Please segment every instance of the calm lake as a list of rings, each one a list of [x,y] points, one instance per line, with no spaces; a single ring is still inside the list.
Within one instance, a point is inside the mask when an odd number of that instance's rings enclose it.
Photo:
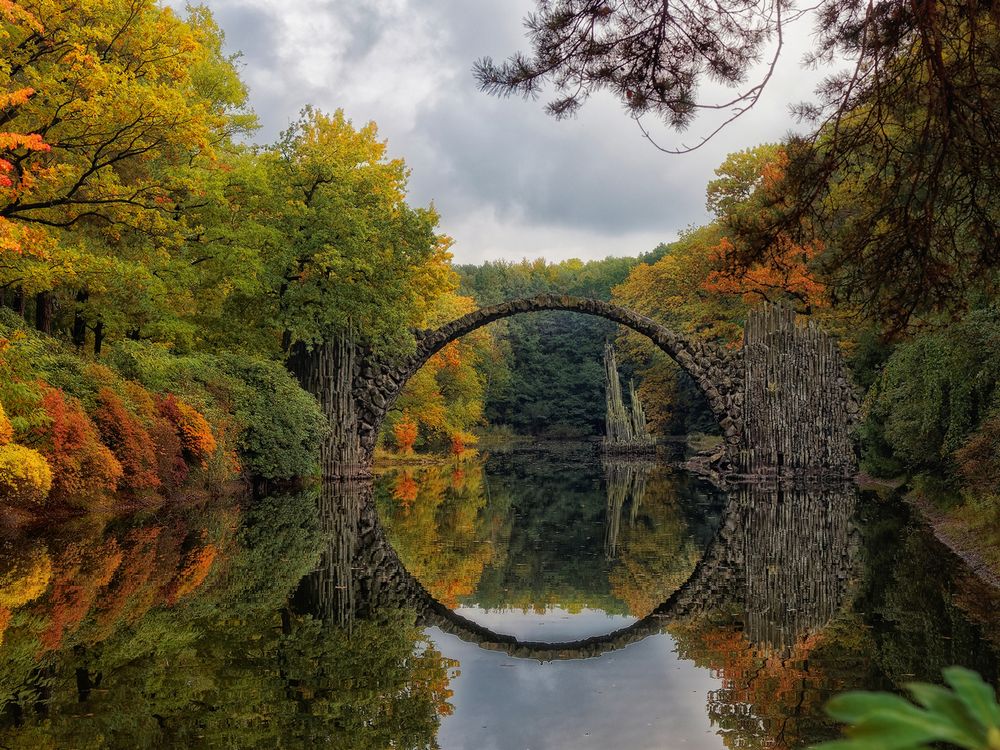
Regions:
[[[798,748],[838,734],[821,709],[828,697],[847,688],[894,689],[911,680],[939,681],[942,666],[965,664],[996,684],[1000,659],[1000,594],[977,580],[894,498],[837,486],[782,491],[744,488],[726,493],[677,469],[645,462],[602,461],[592,444],[545,444],[495,449],[472,461],[381,471],[373,485],[333,486],[251,500],[190,502],[187,507],[107,521],[89,519],[5,537],[0,548],[0,748],[413,748],[542,750],[548,748]]]

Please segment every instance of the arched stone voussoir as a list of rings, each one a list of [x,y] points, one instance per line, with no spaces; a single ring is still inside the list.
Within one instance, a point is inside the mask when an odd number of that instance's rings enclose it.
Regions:
[[[416,352],[398,365],[397,369],[403,376],[398,383],[398,389],[430,358],[450,343],[490,323],[515,315],[552,310],[576,312],[608,319],[647,337],[685,369],[703,389],[710,381],[709,373],[714,370],[729,371],[729,352],[713,345],[688,339],[651,319],[626,308],[604,301],[565,295],[542,294],[534,297],[512,300],[478,309],[433,331],[425,332],[418,338]],[[721,383],[712,383],[714,391],[712,395],[719,395],[724,387]],[[720,420],[724,415],[720,412],[716,415]]]

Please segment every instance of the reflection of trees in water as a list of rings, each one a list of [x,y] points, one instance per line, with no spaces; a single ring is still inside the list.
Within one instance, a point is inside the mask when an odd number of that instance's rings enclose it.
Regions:
[[[63,747],[277,747],[424,748],[433,746],[441,715],[448,712],[450,662],[433,648],[410,612],[395,609],[354,620],[351,631],[323,621],[319,614],[344,614],[351,585],[347,555],[360,542],[350,521],[351,508],[336,488],[324,492],[318,529],[314,499],[310,494],[265,499],[246,504],[238,516],[235,507],[200,509],[144,523],[59,528],[0,550],[0,589],[11,614],[0,651],[0,746],[14,748]],[[288,607],[289,596],[309,570],[328,579],[313,587],[315,611]],[[335,556],[316,566],[321,548]],[[360,492],[353,499],[368,502],[371,493]]]
[[[544,610],[552,605],[575,611],[588,606],[613,613],[645,615],[689,575],[697,559],[700,545],[710,538],[715,521],[706,519],[721,502],[716,496],[708,501],[700,488],[697,492],[688,478],[651,464],[608,461],[603,468],[584,457],[556,452],[544,455],[499,455],[502,470],[488,479],[484,463],[464,463],[464,481],[456,485],[450,467],[432,467],[386,475],[381,479],[378,504],[390,538],[404,565],[438,600],[451,607],[463,602],[498,609]],[[609,561],[605,554],[614,548],[617,559]]]
[[[457,466],[433,466],[399,472],[394,476],[387,476],[381,484],[378,502],[390,539],[410,572],[419,579],[432,595],[447,606],[457,607],[460,599],[470,596],[475,590],[485,567],[495,560],[501,546],[494,543],[505,514],[497,512],[502,504],[499,498],[488,504],[483,465],[470,461]],[[407,493],[401,496],[400,488]]]
[[[843,614],[852,580],[857,580],[857,535],[853,522],[857,491],[851,486],[769,490],[744,485],[732,493],[722,534],[725,545],[719,570],[705,583],[724,592],[714,608],[668,628],[677,641],[679,654],[715,671],[723,685],[708,694],[708,712],[728,748],[794,748],[831,733],[821,706],[834,691],[852,682],[871,644],[863,627],[830,622]]]
[[[650,473],[655,466],[653,462],[638,460],[617,460],[606,457],[602,462],[604,473],[607,496],[605,543],[605,556],[610,561],[615,560],[623,510],[627,503],[629,506],[629,524],[633,527],[646,491],[646,486]]]
[[[612,563],[609,575],[612,593],[627,605],[629,613],[639,618],[647,615],[690,576],[703,552],[692,532],[689,518],[684,511],[690,510],[700,491],[682,476],[652,462],[606,459],[603,464],[607,489],[605,555]],[[626,504],[628,508],[628,523],[623,526]]]

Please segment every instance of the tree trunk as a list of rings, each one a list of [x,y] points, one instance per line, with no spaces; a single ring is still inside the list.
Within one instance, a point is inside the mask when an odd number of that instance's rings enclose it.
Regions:
[[[53,299],[50,292],[40,292],[36,294],[35,301],[36,305],[35,310],[35,325],[36,329],[47,334],[52,334]]]
[[[26,312],[26,300],[23,289],[22,287],[17,287],[14,292],[14,298],[11,307],[23,318]]]
[[[87,324],[82,312],[82,306],[88,301],[89,293],[85,290],[79,290],[76,296],[76,307],[74,313],[74,321],[72,331],[72,340],[77,349],[81,349],[86,345]]]
[[[296,377],[303,388],[317,398],[331,428],[321,445],[321,466],[324,478],[350,479],[371,476],[366,455],[361,446],[358,415],[353,390],[356,349],[348,335],[339,335],[309,350],[302,342],[293,345],[287,364],[288,368]]]
[[[94,356],[100,356],[103,342],[105,336],[104,325],[102,321],[98,321],[93,328],[94,332]]]

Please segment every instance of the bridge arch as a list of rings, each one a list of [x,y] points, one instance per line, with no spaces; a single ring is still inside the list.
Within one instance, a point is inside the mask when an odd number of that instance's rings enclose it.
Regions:
[[[360,451],[364,461],[370,463],[381,424],[409,379],[433,356],[452,342],[492,322],[522,314],[545,311],[568,311],[604,318],[630,329],[648,338],[689,374],[702,392],[722,432],[730,459],[738,454],[744,432],[742,359],[741,351],[729,351],[715,345],[684,337],[650,318],[618,305],[598,300],[562,295],[543,294],[530,298],[512,300],[473,311],[437,329],[417,332],[416,352],[400,362],[367,362],[359,370],[354,385],[354,399],[358,407]]]

